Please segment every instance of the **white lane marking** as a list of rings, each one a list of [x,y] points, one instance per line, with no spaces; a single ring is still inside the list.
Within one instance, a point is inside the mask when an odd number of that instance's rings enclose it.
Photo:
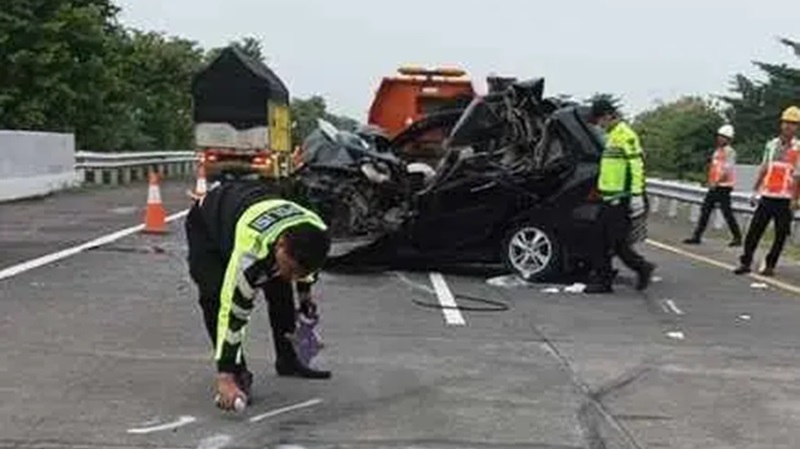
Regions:
[[[685,334],[681,331],[671,331],[666,333],[666,337],[677,340],[684,340],[685,338]]]
[[[97,238],[88,242],[31,260],[0,270],[0,280],[9,278],[30,270],[41,267],[72,256],[87,250],[108,244],[127,236],[137,233],[144,229],[144,224],[139,225],[128,228]],[[188,209],[166,217],[166,221],[170,222],[186,216],[189,211]]]
[[[460,310],[456,308],[457,304],[454,297],[441,273],[430,273],[430,278],[438,299],[442,307],[442,310],[445,320],[448,325],[458,325],[462,326],[466,324],[463,316]]]
[[[200,441],[196,449],[220,449],[226,446],[233,440],[231,436],[224,434],[218,434],[208,437]]]
[[[727,270],[734,270],[734,266],[700,255],[656,241],[649,239],[645,241],[652,246],[667,251],[717,267]],[[757,280],[788,292],[800,295],[800,286],[795,285],[753,273],[749,273],[748,277]]]
[[[560,293],[560,291],[558,287],[549,287],[541,290],[542,293],[546,293],[553,294]]]
[[[747,314],[740,314],[738,318],[744,321],[748,321],[752,319],[751,315]]]
[[[324,401],[319,398],[315,398],[310,400],[296,404],[277,409],[261,414],[254,416],[249,419],[249,422],[253,423],[288,412],[309,407],[320,404]]]
[[[750,287],[754,289],[768,289],[768,285],[765,283],[751,283]]]
[[[665,299],[667,300],[663,301],[664,305],[673,313],[677,315],[684,315],[684,313],[677,305],[672,299]]]
[[[659,276],[654,276],[651,278],[651,282],[654,283],[658,283],[663,282],[663,278]]]
[[[178,420],[171,422],[147,427],[137,428],[132,428],[127,430],[127,433],[132,434],[146,434],[161,431],[173,429],[195,422],[197,419],[192,416],[181,416]]]

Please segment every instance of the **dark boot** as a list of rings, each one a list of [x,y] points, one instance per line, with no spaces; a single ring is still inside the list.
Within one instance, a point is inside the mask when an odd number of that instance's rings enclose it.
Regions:
[[[766,266],[763,270],[761,270],[760,274],[766,277],[774,277],[775,275],[775,268],[770,266]]]
[[[294,361],[278,360],[275,365],[276,370],[279,376],[284,377],[294,377],[310,379],[327,379],[331,378],[332,374],[330,371],[324,370],[318,370],[304,366],[295,360]]]
[[[739,247],[742,245],[742,241],[741,237],[735,237],[729,242],[728,246],[731,247]]]
[[[751,266],[742,264],[734,270],[733,273],[737,275],[742,275],[751,273]]]
[[[639,270],[637,274],[637,278],[636,289],[640,291],[646,290],[651,282],[652,274],[656,267],[654,264],[648,262]]]
[[[613,293],[613,288],[610,282],[595,282],[587,285],[583,293],[590,294],[609,294]]]
[[[312,379],[329,379],[332,375],[331,371],[317,370],[302,365],[298,359],[293,346],[288,338],[284,337],[279,338],[276,345],[277,354],[275,368],[279,376],[284,377],[294,377]]]
[[[683,240],[683,243],[689,245],[699,245],[701,244],[701,240],[698,238],[696,237],[693,237]]]

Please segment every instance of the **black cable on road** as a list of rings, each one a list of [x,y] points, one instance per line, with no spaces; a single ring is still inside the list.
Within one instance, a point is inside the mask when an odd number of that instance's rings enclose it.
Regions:
[[[439,303],[427,302],[417,299],[412,299],[412,302],[417,305],[422,307],[434,309],[449,310],[455,310],[475,312],[501,312],[509,310],[510,308],[508,304],[503,302],[465,295],[458,294],[454,294],[454,299],[481,304],[487,305],[483,307],[475,306],[466,306],[462,305],[450,306],[443,305]]]

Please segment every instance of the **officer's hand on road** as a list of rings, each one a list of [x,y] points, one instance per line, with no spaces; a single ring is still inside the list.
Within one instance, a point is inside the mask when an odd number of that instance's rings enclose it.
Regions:
[[[217,390],[216,402],[217,406],[223,410],[230,411],[235,409],[235,403],[237,398],[241,398],[245,404],[247,399],[245,395],[239,388],[236,383],[234,375],[229,373],[218,373],[216,380],[216,392]]]

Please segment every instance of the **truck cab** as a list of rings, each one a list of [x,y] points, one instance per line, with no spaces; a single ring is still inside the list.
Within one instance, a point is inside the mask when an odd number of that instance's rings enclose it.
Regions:
[[[439,68],[429,69],[418,67],[401,67],[398,71],[398,75],[383,78],[369,110],[368,123],[383,129],[389,139],[394,139],[425,118],[447,111],[464,108],[476,94],[471,79],[467,77],[464,70],[457,68]],[[437,160],[441,155],[442,144],[449,132],[448,126],[423,126],[425,132],[417,133],[399,149],[406,158],[422,160]]]

